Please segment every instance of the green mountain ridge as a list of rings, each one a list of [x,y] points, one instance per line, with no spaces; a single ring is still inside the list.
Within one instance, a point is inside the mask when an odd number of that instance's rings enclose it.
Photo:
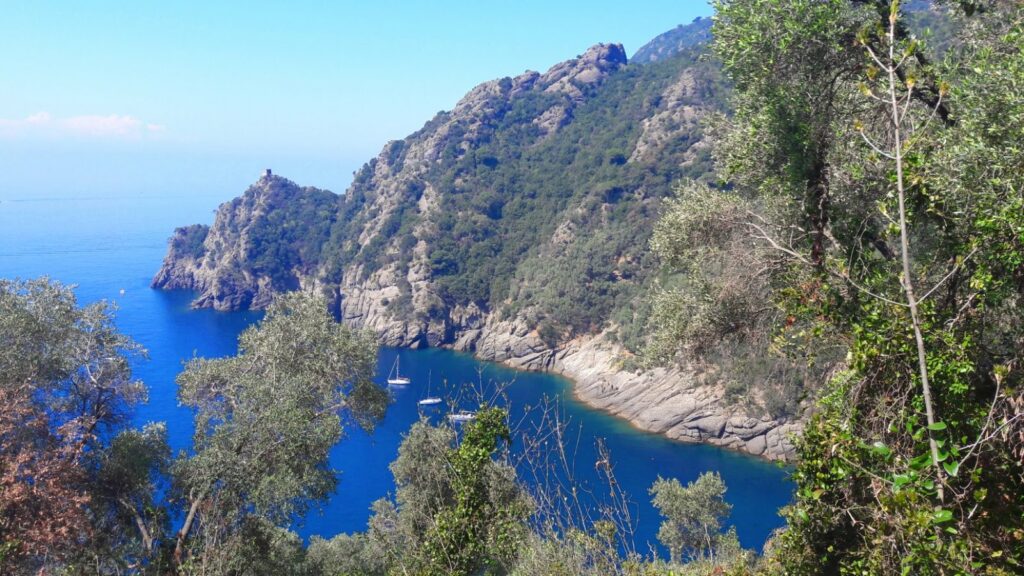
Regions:
[[[484,314],[521,315],[551,343],[579,334],[601,331],[614,318],[620,326],[632,323],[629,306],[654,269],[645,247],[661,201],[680,178],[710,178],[711,163],[700,120],[707,112],[721,109],[727,89],[714,66],[701,60],[699,43],[642,66],[628,63],[620,45],[599,45],[543,74],[533,72],[485,83],[472,90],[451,112],[442,112],[411,136],[390,143],[357,173],[349,190],[339,197],[314,189],[302,189],[279,177],[262,178],[241,199],[222,206],[201,251],[184,255],[178,247],[189,234],[177,232],[164,266],[154,279],[154,287],[195,289],[201,293],[194,305],[228,309],[265,306],[275,293],[314,283],[334,292],[339,315],[385,316],[405,322],[448,322],[440,329],[411,329],[395,343],[409,345],[422,338],[431,346],[450,341],[459,328],[451,313],[471,309]],[[346,302],[355,293],[380,284],[394,286],[369,309],[350,310]],[[706,31],[706,19],[684,28],[692,40]]]
[[[659,35],[643,46],[630,58],[632,63],[648,63],[670,58],[682,51],[706,44],[711,40],[712,19],[707,17],[699,17],[689,24],[682,24],[671,30]]]

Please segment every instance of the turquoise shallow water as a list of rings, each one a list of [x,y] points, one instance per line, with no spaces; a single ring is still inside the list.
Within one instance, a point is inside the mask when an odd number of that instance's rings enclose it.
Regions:
[[[630,496],[639,549],[654,541],[659,519],[646,492],[658,475],[689,482],[705,471],[719,470],[728,486],[727,500],[733,505],[732,518],[744,546],[759,549],[772,530],[783,524],[775,511],[792,497],[786,470],[761,460],[706,446],[687,445],[636,430],[623,421],[573,401],[570,382],[552,375],[520,372],[447,351],[381,349],[378,379],[382,383],[398,354],[403,373],[412,377],[412,385],[395,391],[387,415],[371,435],[355,429],[332,451],[331,460],[341,479],[337,495],[295,527],[306,537],[365,530],[370,503],[394,489],[387,465],[395,458],[401,437],[419,416],[417,400],[425,396],[428,378],[435,393],[466,398],[471,387],[482,387],[488,392],[501,382],[514,420],[523,429],[531,424],[525,408],[539,405],[544,397],[558,398],[562,414],[575,432],[575,475],[581,486],[603,494],[598,478],[595,439],[603,437],[611,455],[617,480]],[[212,211],[223,198],[203,193],[125,197],[34,197],[0,189],[0,278],[48,276],[76,286],[80,303],[106,299],[117,302],[117,324],[147,349],[149,358],[135,362],[135,372],[150,387],[150,401],[136,411],[135,422],[166,421],[173,446],[187,449],[191,435],[191,414],[176,404],[174,380],[184,361],[195,355],[213,357],[235,353],[237,334],[260,317],[258,313],[220,313],[188,309],[190,294],[159,292],[147,287],[164,254],[166,240],[175,226],[212,220]]]

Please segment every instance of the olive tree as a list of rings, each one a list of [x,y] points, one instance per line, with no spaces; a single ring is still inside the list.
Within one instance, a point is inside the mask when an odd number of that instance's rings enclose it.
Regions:
[[[118,509],[117,494],[103,489],[98,473],[110,451],[110,439],[118,434],[130,418],[132,407],[146,398],[146,387],[132,376],[129,360],[144,355],[144,350],[114,327],[112,306],[104,301],[80,307],[72,289],[45,278],[31,281],[0,280],[0,403],[4,407],[0,422],[0,572],[33,572],[86,556],[91,564],[123,566],[134,555],[121,544],[134,539],[134,529],[127,522],[110,521],[109,511]]]
[[[317,558],[348,549],[359,560],[358,571],[366,574],[391,573],[431,575],[501,574],[510,569],[529,531],[527,522],[532,510],[531,501],[517,480],[515,470],[501,458],[510,436],[505,409],[484,407],[476,413],[475,420],[462,424],[459,431],[448,425],[435,426],[424,420],[413,425],[400,446],[398,458],[391,465],[397,488],[395,496],[375,501],[367,534],[354,536],[343,535],[317,545]],[[347,570],[356,570],[351,561]]]
[[[240,335],[238,355],[229,358],[192,360],[178,378],[180,403],[195,410],[194,453],[177,458],[172,467],[176,491],[185,504],[184,516],[175,536],[174,558],[175,564],[199,566],[217,573],[226,572],[241,558],[231,550],[245,551],[245,541],[257,533],[271,539],[277,526],[285,526],[315,502],[331,495],[337,483],[335,472],[328,465],[328,452],[343,436],[343,417],[368,427],[383,413],[387,394],[370,380],[376,367],[376,346],[371,336],[340,325],[330,317],[323,299],[305,294],[282,295],[268,310],[265,319]]]
[[[706,560],[712,563],[717,561],[730,560],[740,551],[735,529],[723,533],[723,522],[729,517],[732,506],[724,501],[726,486],[718,473],[710,472],[699,475],[698,479],[684,486],[676,479],[664,479],[659,477],[650,489],[653,504],[664,518],[658,532],[658,539],[670,552],[672,562]]]
[[[80,307],[71,288],[45,279],[28,281],[0,280],[0,386],[11,389],[27,385],[37,406],[45,407],[55,426],[61,426],[72,422],[80,441],[91,446],[99,445],[101,433],[114,431],[129,420],[132,407],[146,399],[146,389],[142,382],[132,377],[129,361],[146,353],[141,346],[119,332],[113,322],[113,305],[103,301]]]

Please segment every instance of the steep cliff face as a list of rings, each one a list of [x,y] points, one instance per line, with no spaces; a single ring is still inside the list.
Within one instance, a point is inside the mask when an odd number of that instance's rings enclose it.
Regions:
[[[707,175],[711,167],[699,120],[721,102],[706,95],[721,92],[717,70],[697,61],[696,52],[647,67],[627,67],[622,46],[604,43],[542,74],[533,72],[485,83],[405,140],[390,143],[378,157],[365,166],[343,198],[343,212],[322,255],[324,277],[340,286],[339,314],[350,322],[387,328],[385,342],[396,345],[434,345],[460,338],[471,347],[469,331],[482,330],[485,320],[522,320],[535,331],[543,330],[547,344],[578,334],[600,330],[618,312],[621,323],[633,321],[627,304],[643,286],[653,268],[645,246],[659,204],[679,177]]]
[[[152,282],[154,288],[192,290],[198,292],[193,307],[209,307],[219,310],[234,310],[266,307],[276,294],[314,283],[320,250],[337,215],[337,195],[311,187],[301,187],[282,177],[264,175],[240,197],[219,206],[212,227],[197,225],[177,229],[169,242],[169,249],[162,266]]]
[[[196,224],[175,229],[174,233],[168,243],[168,251],[161,268],[152,281],[151,287],[172,290],[176,289],[191,290],[201,290],[199,286],[199,279],[204,272],[200,270],[206,254],[205,241],[209,233],[210,227],[205,225]]]
[[[544,73],[532,72],[484,83],[408,138],[390,143],[358,172],[351,187],[339,198],[277,178],[263,178],[239,199],[222,206],[211,229],[178,229],[154,287],[194,289],[201,293],[193,305],[229,309],[265,306],[278,291],[313,286],[333,294],[335,315],[350,325],[373,329],[387,346],[446,346],[522,368],[555,371],[575,379],[579,398],[627,418],[642,428],[685,440],[710,442],[773,458],[787,458],[792,449],[783,439],[787,423],[750,415],[721,401],[722,392],[681,370],[629,373],[620,367],[644,320],[643,295],[657,269],[646,246],[661,202],[681,177],[711,178],[710,154],[703,140],[701,118],[721,107],[726,89],[716,68],[700,59],[699,49],[683,49],[641,66],[628,64],[621,44],[600,44]]]

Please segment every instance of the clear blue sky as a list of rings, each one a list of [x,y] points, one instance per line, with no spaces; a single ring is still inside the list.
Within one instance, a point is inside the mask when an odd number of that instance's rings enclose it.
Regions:
[[[600,42],[621,42],[630,54],[655,35],[712,11],[704,0],[603,1],[372,1],[215,2],[211,1],[54,2],[37,0],[5,4],[0,34],[0,198],[37,193],[160,193],[226,187],[225,196],[237,195],[265,166],[302,183],[343,191],[355,169],[378,152],[386,141],[407,136],[439,110],[450,109],[466,91],[482,81],[532,70],[543,70]]]

